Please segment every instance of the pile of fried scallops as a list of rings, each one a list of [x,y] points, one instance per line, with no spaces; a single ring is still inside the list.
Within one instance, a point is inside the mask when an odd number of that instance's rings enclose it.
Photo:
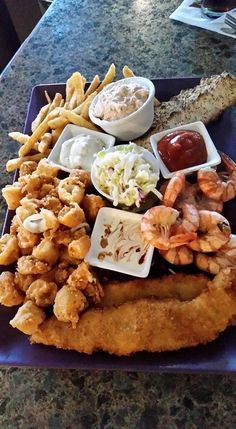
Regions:
[[[0,263],[2,267],[0,278],[0,304],[8,307],[18,306],[15,316],[10,322],[11,326],[30,336],[31,343],[40,343],[90,354],[100,349],[118,355],[128,355],[140,351],[160,352],[208,343],[213,340],[232,323],[236,315],[236,276],[234,266],[221,268],[214,278],[202,273],[196,274],[177,273],[162,277],[139,279],[132,277],[127,281],[101,281],[101,275],[85,261],[90,245],[91,232],[99,210],[106,205],[105,199],[93,193],[89,172],[77,168],[67,175],[59,171],[57,167],[48,162],[47,157],[67,124],[75,124],[91,129],[97,129],[89,119],[88,110],[93,99],[105,86],[113,81],[115,76],[115,65],[111,64],[102,82],[97,75],[87,87],[85,78],[77,71],[67,80],[65,100],[58,92],[53,99],[45,92],[47,104],[42,108],[33,122],[31,135],[14,132],[8,134],[20,144],[19,157],[7,162],[7,171],[18,170],[18,178],[14,183],[3,188],[2,193],[9,209],[14,211],[9,232],[0,238]],[[123,70],[124,77],[134,76],[132,71],[126,65]]]

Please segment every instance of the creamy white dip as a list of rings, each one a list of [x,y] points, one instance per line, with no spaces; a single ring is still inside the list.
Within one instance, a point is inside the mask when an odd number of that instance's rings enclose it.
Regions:
[[[59,160],[62,165],[68,168],[72,169],[77,168],[81,168],[85,170],[90,171],[92,163],[93,163],[95,154],[104,148],[105,144],[102,140],[94,136],[86,134],[82,134],[67,140],[63,143],[61,148]]]
[[[109,89],[109,88],[102,92],[99,96],[96,104],[94,108],[94,115],[99,118],[103,120],[111,121],[120,119],[125,117],[129,115],[137,110],[144,104],[147,99],[149,95],[149,91],[147,87],[142,86],[136,83],[130,83],[124,84],[120,83],[113,86]]]

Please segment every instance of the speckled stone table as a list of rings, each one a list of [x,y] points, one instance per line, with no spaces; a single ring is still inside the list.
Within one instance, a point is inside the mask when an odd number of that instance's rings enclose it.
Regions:
[[[64,82],[74,70],[79,70],[87,76],[88,80],[96,73],[103,74],[111,62],[115,62],[119,71],[126,62],[138,74],[148,77],[207,76],[226,70],[236,72],[236,49],[235,40],[169,20],[169,16],[179,4],[181,0],[117,0],[55,0],[31,35],[2,74],[0,89],[0,187],[13,180],[5,171],[5,162],[16,154],[18,146],[6,136],[11,130],[22,130],[32,86],[39,83]],[[93,429],[97,428],[116,429],[183,429],[236,428],[236,414],[235,407],[236,395],[235,376],[153,374],[110,372],[92,372],[73,370],[41,370],[37,369],[3,368],[0,372],[0,429],[7,429],[75,429]],[[2,223],[6,207],[1,199],[0,218]]]

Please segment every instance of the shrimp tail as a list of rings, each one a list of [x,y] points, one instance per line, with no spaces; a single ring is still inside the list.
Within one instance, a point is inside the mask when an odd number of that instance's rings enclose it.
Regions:
[[[197,233],[195,232],[188,232],[190,233],[177,234],[169,238],[170,244],[170,248],[173,248],[181,246],[187,244],[193,240],[195,240],[197,237]]]
[[[236,165],[235,161],[232,160],[228,155],[221,151],[218,151],[221,157],[221,159],[223,163],[226,167],[229,172],[232,172],[235,168],[236,170]]]

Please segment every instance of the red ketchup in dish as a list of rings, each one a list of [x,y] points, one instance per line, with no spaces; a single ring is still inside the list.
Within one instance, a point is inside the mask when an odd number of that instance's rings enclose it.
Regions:
[[[176,171],[191,167],[197,165],[201,164],[207,161],[207,152],[204,140],[202,136],[198,132],[189,130],[176,130],[166,135],[159,141],[157,145],[157,149],[163,161],[170,172]]]

